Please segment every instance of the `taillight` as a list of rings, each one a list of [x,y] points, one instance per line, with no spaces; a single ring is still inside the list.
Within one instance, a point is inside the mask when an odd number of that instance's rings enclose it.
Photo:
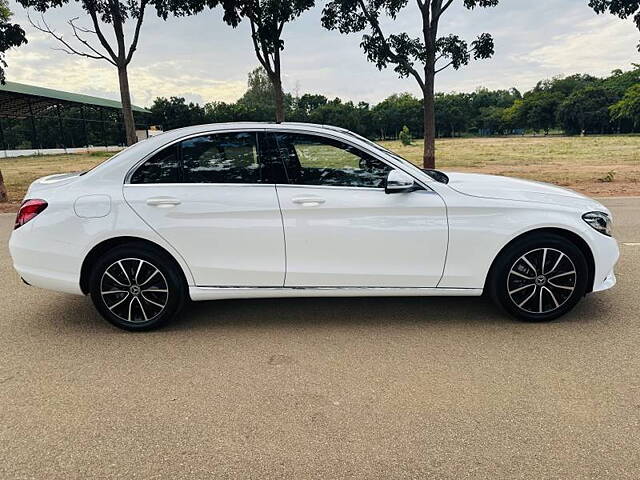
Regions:
[[[28,199],[22,203],[18,213],[15,221],[14,230],[25,224],[34,218],[43,211],[45,210],[48,205],[46,201],[39,199]]]

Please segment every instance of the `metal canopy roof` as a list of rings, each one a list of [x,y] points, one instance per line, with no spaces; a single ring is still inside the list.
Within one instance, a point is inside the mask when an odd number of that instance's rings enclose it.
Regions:
[[[73,93],[7,81],[5,85],[0,85],[0,116],[30,116],[32,112],[36,115],[43,113],[58,104],[75,105],[87,105],[117,109],[121,109],[121,102],[82,94]],[[150,113],[147,109],[136,106],[132,106],[133,112]]]

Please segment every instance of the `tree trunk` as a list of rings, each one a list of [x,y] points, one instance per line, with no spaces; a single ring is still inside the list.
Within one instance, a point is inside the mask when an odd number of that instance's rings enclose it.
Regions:
[[[284,95],[280,78],[273,77],[272,82],[274,90],[275,110],[276,119],[276,123],[280,123],[284,122],[285,118],[284,99]]]
[[[430,169],[435,168],[435,111],[434,88],[434,80],[435,76],[433,72],[433,67],[430,69],[428,65],[425,71],[424,111],[424,139],[423,162],[423,168]]]
[[[8,195],[6,187],[4,183],[2,172],[0,170],[0,203],[8,202]]]
[[[123,118],[126,141],[127,145],[131,145],[137,142],[135,123],[133,115],[129,85],[128,79],[127,66],[119,66],[118,69],[119,83]]]

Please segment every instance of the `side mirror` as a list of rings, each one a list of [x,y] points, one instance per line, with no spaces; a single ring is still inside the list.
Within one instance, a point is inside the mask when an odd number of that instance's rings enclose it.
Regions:
[[[416,190],[417,186],[413,178],[404,172],[393,168],[389,173],[386,180],[385,191],[386,194],[409,192]]]

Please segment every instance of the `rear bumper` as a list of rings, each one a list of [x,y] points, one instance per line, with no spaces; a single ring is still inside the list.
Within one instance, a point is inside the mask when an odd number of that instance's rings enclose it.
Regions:
[[[9,242],[9,249],[13,262],[14,268],[25,283],[33,286],[71,294],[84,295],[79,286],[80,270],[77,246],[44,238],[30,231],[32,226],[28,224],[14,231]]]

